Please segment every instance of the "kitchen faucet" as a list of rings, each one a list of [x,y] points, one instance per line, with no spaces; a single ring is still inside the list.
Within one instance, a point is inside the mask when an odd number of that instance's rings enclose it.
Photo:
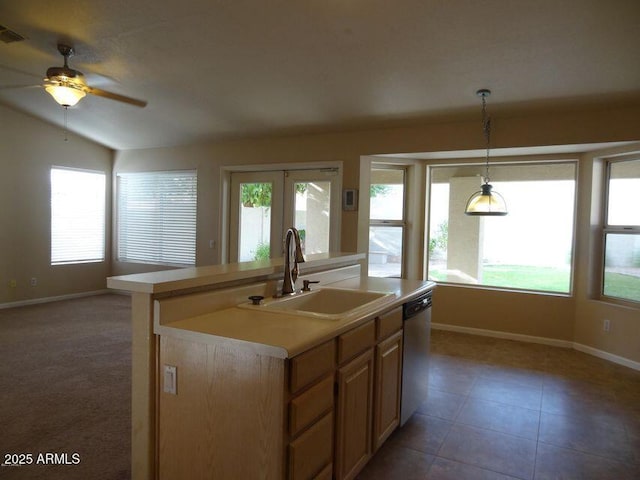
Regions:
[[[298,263],[306,262],[302,253],[300,238],[298,230],[291,226],[287,231],[285,237],[284,275],[284,278],[282,290],[282,295],[291,294],[295,292],[295,282],[298,276]],[[291,238],[293,237],[295,245],[295,249],[293,259],[293,268],[291,268],[291,259],[292,255],[291,248]]]

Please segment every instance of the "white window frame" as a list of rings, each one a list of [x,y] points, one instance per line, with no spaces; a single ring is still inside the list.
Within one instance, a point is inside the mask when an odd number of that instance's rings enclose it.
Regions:
[[[569,264],[569,275],[570,273],[568,292],[557,291],[486,284],[479,284],[451,281],[438,281],[439,283],[479,289],[511,291],[523,291],[542,295],[565,296],[570,297],[574,293],[576,252],[575,246],[576,240],[576,218],[578,211],[578,196],[579,162],[577,158],[548,156],[532,157],[526,160],[521,158],[515,159],[507,157],[501,158],[498,162],[494,161],[493,168],[500,167],[519,167],[566,164],[574,165],[574,182],[573,203],[571,253],[571,260]],[[478,181],[478,188],[481,182],[481,172],[484,164],[477,163],[477,159],[458,159],[448,163],[434,164],[429,166],[430,171],[440,168],[458,167],[465,172],[467,177],[472,176],[474,169],[477,169]],[[430,238],[429,232],[430,228],[430,217],[425,226],[425,266],[427,270],[427,279],[429,274],[430,255],[428,246]],[[431,173],[428,180],[428,201],[431,205]],[[464,215],[462,208],[459,215]],[[507,198],[507,206],[510,200]],[[495,183],[499,183],[496,178]]]
[[[633,305],[637,306],[640,302],[624,297],[618,297],[605,294],[605,276],[606,254],[606,246],[607,236],[611,234],[618,235],[636,235],[640,236],[640,225],[611,225],[608,223],[609,213],[609,196],[610,182],[611,166],[616,163],[631,161],[640,161],[640,157],[634,155],[632,156],[607,160],[606,163],[604,183],[605,183],[603,190],[604,196],[603,204],[604,208],[603,216],[602,243],[602,257],[601,270],[600,293],[601,298],[607,302]]]
[[[117,173],[117,203],[116,242],[117,260],[122,262],[174,266],[194,266],[196,262],[197,206],[197,170],[171,170],[167,171],[124,172]],[[162,189],[162,182],[177,176],[185,180],[194,193],[186,195],[184,204],[178,204],[168,201],[167,195],[183,193],[179,190]],[[147,185],[137,185],[139,198],[124,198],[132,195],[125,183],[129,179],[147,182]],[[139,202],[139,209],[127,211],[127,201]],[[143,222],[147,225],[147,229],[136,229],[134,225]],[[148,209],[149,215],[145,215],[144,208]],[[155,194],[156,198],[150,198]]]
[[[50,215],[50,255],[51,265],[62,265],[88,263],[99,263],[105,261],[106,230],[106,173],[102,171],[82,169],[58,166],[50,166],[50,198],[51,202]],[[96,185],[91,185],[92,189],[88,192],[82,192],[80,188],[65,196],[65,192],[57,192],[54,183],[54,176],[57,172],[67,174],[77,174],[78,178],[68,184],[86,186],[85,182],[89,179],[88,174],[98,181],[101,176],[102,183],[96,195]],[[67,197],[66,206],[64,201],[59,196]],[[61,207],[67,210],[60,211]]]
[[[395,170],[403,172],[403,194],[402,219],[383,219],[373,218],[369,209],[369,217],[368,236],[372,227],[388,227],[401,229],[401,239],[402,244],[401,249],[400,276],[391,278],[405,278],[406,272],[407,227],[407,195],[408,173],[408,167],[404,165],[388,164],[379,164],[373,163],[371,166],[371,171],[376,170]],[[367,196],[366,200],[370,203],[370,191],[365,192]],[[371,252],[367,249],[368,258],[371,258]],[[370,186],[375,184],[372,180]]]
[[[294,220],[295,214],[296,196],[295,183],[301,183],[319,181],[329,182],[331,186],[329,208],[329,232],[328,245],[329,251],[324,253],[335,252],[340,250],[341,197],[342,191],[342,182],[339,170],[335,168],[326,168],[322,169],[289,170],[285,171],[284,186],[284,209],[283,214],[284,226],[290,226],[295,224]],[[282,237],[283,239],[286,232],[283,231]],[[284,255],[284,244],[282,246]]]
[[[295,179],[299,178],[297,172],[304,176],[306,171],[334,171],[338,173],[334,176],[330,176],[332,184],[331,217],[330,250],[340,251],[342,215],[340,197],[342,189],[343,166],[341,161],[329,161],[325,162],[256,164],[225,166],[221,168],[221,227],[219,235],[219,259],[221,263],[237,262],[238,254],[237,244],[238,240],[237,227],[238,223],[237,206],[233,199],[238,198],[237,188],[234,184],[233,175],[239,174],[236,179],[246,174],[245,180],[249,182],[261,182],[274,172],[283,175],[287,173],[292,174]],[[285,219],[286,214],[283,205],[281,213],[273,214],[274,225],[272,225],[272,246],[271,253],[272,257],[277,257],[283,254],[283,242]],[[274,194],[280,198],[284,205],[287,188],[284,179],[274,186]]]

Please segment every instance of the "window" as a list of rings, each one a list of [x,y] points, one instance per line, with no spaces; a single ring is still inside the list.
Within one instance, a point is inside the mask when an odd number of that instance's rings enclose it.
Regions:
[[[78,170],[68,168],[52,167],[50,172],[51,194],[51,265],[80,263],[101,262],[105,260],[105,174],[101,172]]]
[[[195,265],[197,186],[197,171],[165,171],[163,172],[123,173],[117,174],[118,202],[117,218],[118,252],[118,260],[132,262],[168,265]]]
[[[341,175],[335,167],[322,169],[307,169],[243,172],[232,172],[230,176],[229,257],[230,262],[260,260],[282,256],[284,252],[283,239],[286,229],[293,225],[299,231],[303,254],[316,254],[339,250],[340,207]]]
[[[604,233],[604,271],[602,292],[604,296],[640,302],[640,211],[638,207],[637,195],[640,190],[640,160],[623,160],[609,163],[607,181],[607,206]]]
[[[435,281],[547,292],[569,293],[571,289],[571,272],[575,206],[575,162],[561,163],[495,165],[491,167],[493,188],[505,197],[510,214],[503,217],[471,217],[464,214],[465,205],[469,197],[478,190],[482,181],[477,165],[431,167],[428,260],[428,278]]]
[[[370,204],[369,249],[368,263],[369,275],[377,277],[401,277],[403,272],[403,250],[405,223],[405,170],[401,168],[392,168],[374,167],[371,171]]]
[[[336,186],[337,172],[332,170],[325,170],[317,172],[297,171],[289,172],[285,180],[286,195],[285,200],[285,216],[292,215],[290,222],[299,232],[301,239],[303,254],[325,253],[331,251],[332,229],[332,223],[338,215],[339,210],[339,190]]]

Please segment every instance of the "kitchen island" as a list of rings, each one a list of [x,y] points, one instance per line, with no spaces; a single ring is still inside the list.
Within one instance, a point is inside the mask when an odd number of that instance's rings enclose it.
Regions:
[[[352,478],[397,424],[402,340],[402,303],[434,287],[432,283],[393,279],[361,278],[359,264],[365,256],[357,254],[310,255],[301,266],[301,277],[320,282],[321,287],[393,293],[379,308],[335,321],[237,308],[249,295],[271,296],[278,290],[283,261],[229,265],[109,278],[109,287],[132,291],[134,346],[133,344],[132,467],[133,478],[180,478],[188,473],[189,478],[331,478]],[[365,410],[347,412],[348,405],[359,403]],[[349,438],[355,432],[364,432],[364,438]],[[384,382],[393,389],[391,396]],[[385,377],[375,381],[374,374]]]

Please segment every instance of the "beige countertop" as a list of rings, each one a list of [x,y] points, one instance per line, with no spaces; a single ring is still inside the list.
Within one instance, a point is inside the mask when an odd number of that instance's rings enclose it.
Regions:
[[[283,272],[283,258],[275,258],[266,260],[194,267],[109,277],[107,281],[108,288],[140,293],[155,294],[190,289],[258,277],[265,277]],[[336,252],[305,255],[307,261],[299,265],[300,274],[303,275],[308,268],[329,267],[348,262],[355,264],[365,258],[365,254]]]
[[[393,293],[394,295],[383,307],[351,317],[335,320],[319,319],[266,311],[259,311],[235,307],[228,308],[162,325],[155,324],[154,333],[161,335],[168,335],[193,341],[226,345],[230,347],[246,349],[261,354],[281,358],[290,358],[359,325],[376,316],[399,306],[408,300],[435,287],[435,283],[426,281],[366,277],[364,278],[352,278],[325,285],[329,287]]]

